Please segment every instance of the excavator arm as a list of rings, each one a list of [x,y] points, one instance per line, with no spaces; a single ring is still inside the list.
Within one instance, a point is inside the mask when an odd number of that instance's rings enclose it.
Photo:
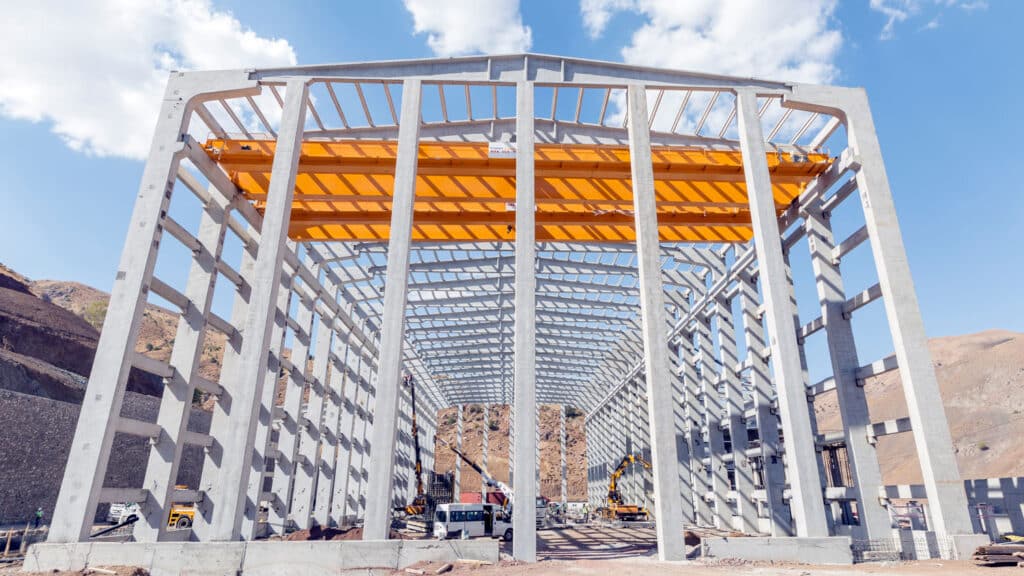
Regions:
[[[633,464],[640,464],[645,468],[650,469],[651,465],[639,455],[627,454],[622,460],[610,476],[607,499],[609,512],[615,517],[619,509],[628,510],[627,515],[630,516],[646,515],[646,511],[638,506],[625,506],[617,488],[617,484],[619,479],[626,470]]]
[[[441,438],[436,440],[449,449],[458,456],[475,471],[480,474],[482,479],[485,484],[499,489],[502,493],[505,499],[505,505],[511,502],[512,496],[512,490],[508,485],[492,477],[487,470],[472,460],[462,452]]]
[[[411,503],[403,507],[399,507],[395,510],[410,515],[422,515],[429,506],[429,497],[426,493],[423,480],[422,460],[418,432],[416,405],[415,384],[412,374],[407,374],[403,379],[403,384],[409,388],[410,392],[412,428],[411,432],[414,442],[414,452],[415,458],[414,471],[416,479],[417,492]]]

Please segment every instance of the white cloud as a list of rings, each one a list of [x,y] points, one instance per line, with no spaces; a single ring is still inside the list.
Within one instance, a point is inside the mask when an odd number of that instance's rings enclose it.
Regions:
[[[585,27],[592,38],[599,37],[603,32],[614,11],[615,12],[627,10],[633,8],[634,4],[634,0],[580,0],[580,10],[583,17]]]
[[[0,26],[0,115],[45,123],[72,148],[91,155],[142,158],[147,154],[169,70],[220,69],[291,65],[297,63],[294,50],[286,40],[265,38],[246,28],[230,13],[214,10],[209,0],[99,0],[91,2],[63,2],[59,0],[8,3]]]
[[[632,10],[642,15],[646,21],[633,35],[630,44],[623,48],[622,56],[627,63],[739,76],[751,76],[780,80],[821,83],[833,80],[837,72],[834,60],[842,44],[842,35],[832,24],[836,0],[776,0],[769,2],[754,0],[634,0],[628,4],[614,0],[606,2],[582,0],[581,7],[585,18],[601,25],[590,29],[602,30],[612,11],[618,8]]]
[[[527,51],[532,43],[531,28],[523,25],[518,0],[403,0],[406,8],[413,16],[415,34],[426,33],[428,46],[437,56],[453,56],[474,53],[517,53]]]
[[[939,27],[939,17],[946,8],[958,8],[968,14],[989,8],[986,0],[934,0],[930,3],[920,0],[870,0],[870,9],[879,12],[886,17],[886,22],[880,34],[880,40],[888,40],[895,37],[895,29],[898,24],[926,12],[938,12],[930,16],[928,22],[917,30],[931,30]]]
[[[896,24],[902,22],[920,10],[920,3],[916,0],[870,0],[870,8],[883,14],[887,19],[880,35],[880,39],[885,40],[893,38],[896,35],[894,29]]]

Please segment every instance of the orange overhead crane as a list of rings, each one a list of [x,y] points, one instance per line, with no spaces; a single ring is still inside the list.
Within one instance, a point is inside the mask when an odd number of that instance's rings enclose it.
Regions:
[[[294,240],[382,240],[388,238],[397,146],[395,141],[344,140],[340,141],[305,141],[302,145],[289,233]],[[414,241],[494,241],[515,239],[515,159],[489,157],[488,143],[421,142],[419,146],[413,236]],[[539,144],[535,146],[535,182],[537,241],[618,242],[635,240],[629,147],[601,145],[559,145]],[[743,242],[751,238],[750,219],[741,155],[738,151],[683,147],[655,147],[652,152],[661,241],[670,242]],[[213,140],[207,142],[205,148],[260,211],[265,203],[276,142],[263,140]],[[780,212],[819,174],[826,170],[833,159],[823,154],[768,153],[767,158],[776,206]]]

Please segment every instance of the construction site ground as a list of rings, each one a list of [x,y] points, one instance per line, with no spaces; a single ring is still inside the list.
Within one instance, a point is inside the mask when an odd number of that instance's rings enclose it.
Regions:
[[[825,566],[785,562],[754,562],[699,557],[699,545],[687,544],[689,560],[680,562],[658,562],[655,530],[649,527],[590,524],[538,531],[537,547],[538,563],[529,564],[511,560],[511,543],[501,543],[502,561],[492,564],[475,561],[454,561],[446,574],[485,576],[550,575],[582,575],[651,576],[730,575],[737,574],[759,576],[840,576],[862,574],[879,576],[900,575],[988,575],[1019,572],[1016,567],[997,568],[980,566],[968,561],[930,560],[906,562],[886,562],[864,563],[847,566]],[[120,576],[144,576],[146,572],[123,567],[115,568],[98,567],[81,571],[44,573],[50,575],[116,574]],[[446,562],[422,562],[391,573],[397,575],[435,574]],[[19,562],[0,565],[0,576],[22,574]]]

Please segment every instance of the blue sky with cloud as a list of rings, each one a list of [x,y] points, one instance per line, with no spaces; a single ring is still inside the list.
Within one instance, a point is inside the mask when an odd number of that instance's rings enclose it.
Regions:
[[[0,152],[0,261],[31,277],[77,280],[105,290],[110,289],[168,69],[230,68],[528,51],[747,76],[867,87],[870,96],[929,334],[939,336],[996,328],[1024,330],[1024,266],[1019,237],[1024,219],[1024,193],[1016,150],[1024,125],[1019,104],[1024,87],[1019,60],[1024,50],[1019,24],[1024,18],[1024,2],[963,0],[616,0],[384,0],[375,2],[195,0],[138,2],[99,0],[81,4],[41,0],[7,7],[0,32]]]

